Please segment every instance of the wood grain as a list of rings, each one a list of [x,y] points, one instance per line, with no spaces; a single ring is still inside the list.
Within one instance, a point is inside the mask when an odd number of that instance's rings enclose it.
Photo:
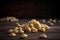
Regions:
[[[14,28],[15,26],[15,22],[0,22],[0,40],[54,40],[52,39],[57,40],[59,39],[60,40],[60,23],[58,22],[54,24],[56,25],[51,26],[49,23],[50,29],[51,30],[46,30],[48,31],[44,32],[48,37],[47,39],[39,39],[39,35],[43,34],[41,33],[43,32],[32,33],[26,33],[30,36],[28,38],[24,39],[20,39],[20,34],[19,34],[15,37],[9,37],[8,32],[8,31],[10,28]],[[19,22],[22,24],[23,23],[25,23],[29,21],[30,20],[21,19]],[[47,21],[46,24],[48,24]],[[40,20],[39,19],[39,21],[40,21]],[[42,22],[42,21],[41,20],[41,22]]]

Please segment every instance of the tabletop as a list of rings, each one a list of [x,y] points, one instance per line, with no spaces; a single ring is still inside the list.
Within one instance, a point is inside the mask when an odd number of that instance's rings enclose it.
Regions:
[[[18,35],[14,37],[10,37],[8,33],[8,31],[10,28],[14,28],[15,27],[15,23],[17,22],[11,22],[3,21],[5,22],[0,21],[0,40],[51,40],[55,39],[53,40],[58,40],[59,39],[60,40],[60,22],[56,21],[57,22],[53,24],[55,25],[51,25],[47,22],[49,21],[47,19],[44,23],[41,19],[36,19],[38,20],[42,23],[46,24],[51,28],[45,32],[41,32],[31,33],[25,33],[29,35],[29,37],[25,39],[21,39],[20,36],[20,34],[18,34]],[[26,23],[32,19],[20,19],[19,22],[21,24]],[[43,33],[46,34],[48,37],[45,39],[40,39],[39,36],[39,35]]]

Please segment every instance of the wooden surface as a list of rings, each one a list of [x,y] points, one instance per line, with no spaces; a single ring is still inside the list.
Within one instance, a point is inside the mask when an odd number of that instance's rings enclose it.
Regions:
[[[31,39],[36,40],[54,40],[52,39],[57,40],[59,39],[60,40],[60,23],[58,22],[54,23],[54,25],[53,26],[48,23],[46,19],[46,22],[44,22],[48,25],[50,25],[48,26],[52,29],[45,31],[47,32],[43,32],[49,37],[46,39],[39,39],[39,35],[43,33],[42,32],[32,33],[26,33],[30,36],[29,37],[25,39],[21,39],[20,36],[20,34],[16,34],[18,35],[14,37],[9,37],[8,31],[10,28],[14,28],[15,26],[15,22],[0,22],[0,40],[33,40]],[[20,24],[28,22],[30,20],[24,19],[20,19],[19,23],[22,23]],[[38,20],[42,23],[43,23],[42,20]]]

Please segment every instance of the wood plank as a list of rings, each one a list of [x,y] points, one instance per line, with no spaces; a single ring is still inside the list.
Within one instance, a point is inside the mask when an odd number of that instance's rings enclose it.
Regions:
[[[7,32],[8,29],[16,27],[15,26],[14,27],[15,23],[9,22],[0,22],[0,40],[20,40],[20,34],[19,34],[15,37],[9,37],[8,33]],[[50,26],[50,30],[48,30],[45,32],[44,33],[49,37],[46,39],[42,39],[45,40],[52,40],[52,39],[56,40],[60,39],[60,27],[58,22],[57,24],[59,25],[52,25],[54,26],[48,25]],[[43,34],[41,33],[43,32],[39,32],[35,33],[26,33],[30,36],[26,39],[23,40],[33,40],[31,39],[39,40],[39,35]],[[23,21],[20,23],[23,23],[26,21],[24,19],[24,22]],[[26,22],[28,21],[27,19]],[[40,40],[42,40],[41,38]],[[21,40],[22,40],[22,39],[21,38]]]

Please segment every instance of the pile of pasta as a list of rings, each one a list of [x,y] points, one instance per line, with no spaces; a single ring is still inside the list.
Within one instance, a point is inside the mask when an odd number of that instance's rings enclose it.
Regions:
[[[6,16],[8,17],[1,18],[0,21],[6,21],[15,22],[20,20],[15,17],[10,16],[12,17],[10,17]]]
[[[20,23],[16,23],[16,27],[12,29],[10,29],[7,31],[11,34],[8,35],[12,36],[16,36],[17,33],[21,33],[22,35],[21,36],[22,38],[26,38],[28,35],[24,33],[27,32],[34,32],[32,33],[39,32],[44,32],[49,29],[51,28],[49,26],[45,24],[41,24],[38,20],[34,19],[32,19],[32,20],[26,23],[21,25]],[[42,35],[41,36],[41,37],[45,35],[44,39],[45,38],[48,37],[44,34]]]

